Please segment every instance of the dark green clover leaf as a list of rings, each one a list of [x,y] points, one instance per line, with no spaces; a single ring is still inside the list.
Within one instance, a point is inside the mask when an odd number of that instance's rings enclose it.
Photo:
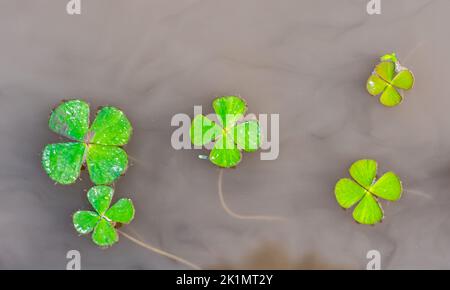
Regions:
[[[92,126],[89,129],[89,116],[90,112],[89,105],[81,100],[73,100],[64,102],[54,109],[49,120],[49,126],[51,130],[73,141],[71,142],[47,145],[43,151],[42,162],[43,167],[51,179],[61,184],[70,184],[75,182],[79,176],[82,165],[86,163],[92,182],[97,185],[106,185],[112,183],[126,171],[128,164],[128,157],[126,153],[121,147],[127,144],[132,132],[131,124],[123,112],[113,107],[104,107],[98,111]]]
[[[121,199],[111,207],[110,206],[114,191],[110,186],[95,186],[88,191],[87,196],[88,199],[95,211],[77,211],[73,216],[73,224],[78,233],[84,235],[93,232],[92,239],[94,243],[101,247],[107,247],[112,245],[118,241],[118,235],[115,226],[117,223],[124,224],[130,223],[134,218],[135,210],[132,201],[129,199]]]
[[[343,208],[347,209],[358,203],[353,212],[353,218],[359,223],[372,225],[381,222],[384,217],[383,209],[376,198],[381,198],[390,201],[396,201],[400,199],[402,191],[402,185],[400,179],[392,172],[388,172],[383,175],[376,181],[377,167],[376,161],[372,160],[358,160],[350,168],[349,172],[353,180],[346,178],[340,179],[335,186],[335,195],[338,202]]]
[[[414,77],[411,71],[406,68],[401,66],[397,58],[395,52],[381,57],[381,62],[376,67],[374,71],[367,81],[367,89],[370,94],[374,96],[381,94],[380,101],[383,105],[390,107],[396,106],[401,103],[403,98],[397,89],[410,90],[414,84]]]
[[[190,137],[193,144],[198,146],[202,146],[211,142],[215,142],[214,146],[209,155],[209,160],[214,164],[220,167],[228,168],[236,166],[240,162],[242,157],[241,150],[248,152],[256,151],[260,146],[260,128],[257,120],[251,120],[239,122],[244,116],[247,110],[247,106],[244,100],[235,96],[226,96],[215,99],[212,105],[219,121],[220,125],[213,121],[202,115],[195,116],[190,129]]]

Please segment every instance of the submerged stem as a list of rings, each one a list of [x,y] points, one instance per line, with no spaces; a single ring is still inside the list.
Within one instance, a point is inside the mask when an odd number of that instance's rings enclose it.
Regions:
[[[243,215],[236,213],[229,208],[224,199],[223,190],[222,191],[223,175],[223,169],[220,169],[218,181],[218,192],[221,204],[224,210],[232,217],[237,219],[256,220],[277,221],[286,221],[286,218],[282,217],[273,216],[257,215]]]
[[[405,192],[410,194],[422,197],[428,199],[433,199],[433,196],[427,194],[421,191],[416,190],[412,190],[406,189]]]
[[[182,258],[175,255],[154,247],[131,236],[120,230],[116,231],[131,241],[138,245],[142,247],[158,254],[166,257],[197,270],[198,270],[202,269],[200,267]]]
[[[133,156],[129,154],[128,155],[128,159],[133,163],[140,165],[145,165],[142,163],[140,163],[142,162]]]
[[[127,228],[130,233],[134,236],[137,238],[135,239],[144,240],[145,240],[135,229],[128,225]]]

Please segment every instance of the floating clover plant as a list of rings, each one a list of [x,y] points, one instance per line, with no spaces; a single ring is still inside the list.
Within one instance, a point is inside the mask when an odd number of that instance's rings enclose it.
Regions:
[[[73,216],[73,223],[76,230],[81,234],[87,234],[93,231],[92,238],[93,242],[99,246],[104,247],[110,246],[118,241],[118,234],[115,228],[116,223],[125,224],[130,223],[134,217],[135,210],[132,201],[129,199],[121,199],[112,206],[110,206],[114,191],[110,186],[95,186],[88,191],[87,196],[88,199],[95,211],[77,211]]]
[[[49,120],[49,126],[51,130],[73,141],[71,142],[46,145],[43,152],[42,161],[43,167],[51,179],[61,184],[70,184],[75,182],[79,176],[82,165],[86,162],[91,181],[97,185],[106,185],[112,183],[126,171],[128,163],[127,153],[120,147],[127,144],[132,132],[132,126],[123,112],[114,107],[104,107],[99,110],[93,124],[89,127],[89,118],[90,112],[89,105],[81,100],[72,100],[64,102],[54,109]]]
[[[381,222],[384,216],[382,208],[377,198],[381,198],[390,201],[396,201],[400,199],[402,191],[402,187],[400,179],[392,172],[387,172],[376,181],[377,167],[377,162],[373,160],[360,160],[353,163],[349,170],[350,175],[354,180],[347,178],[340,179],[335,186],[335,193],[337,201],[343,208],[347,209],[358,203],[353,212],[353,218],[359,223],[372,225]]]
[[[380,101],[383,105],[390,107],[396,106],[401,103],[403,98],[397,89],[410,90],[414,84],[414,77],[411,71],[406,68],[401,66],[397,58],[395,52],[381,57],[381,62],[376,67],[374,71],[367,81],[367,89],[370,94],[374,96],[381,94]]]
[[[260,130],[258,120],[253,120],[241,121],[247,110],[247,106],[244,100],[235,96],[226,96],[215,99],[212,104],[214,110],[220,123],[220,125],[213,121],[202,115],[195,116],[190,129],[190,137],[193,144],[199,146],[205,145],[211,142],[215,142],[214,146],[209,155],[209,160],[214,164],[220,167],[227,168],[234,167],[241,161],[242,157],[241,150],[248,152],[256,151],[260,145]]]

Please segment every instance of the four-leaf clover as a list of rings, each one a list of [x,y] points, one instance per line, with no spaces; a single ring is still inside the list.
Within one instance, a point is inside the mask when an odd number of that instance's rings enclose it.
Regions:
[[[381,57],[381,62],[376,67],[374,71],[367,81],[367,89],[370,94],[374,96],[381,94],[380,101],[383,105],[390,107],[396,106],[401,103],[403,98],[396,88],[406,90],[410,90],[414,84],[414,77],[411,71],[406,68],[401,66],[397,58],[395,52]]]
[[[90,111],[88,103],[81,100],[72,100],[61,103],[52,113],[49,120],[49,126],[51,130],[72,140],[72,142],[47,145],[43,151],[42,162],[43,167],[51,179],[61,184],[70,184],[75,182],[79,176],[82,165],[86,162],[91,181],[96,185],[106,185],[112,183],[126,171],[128,164],[128,158],[126,152],[120,147],[127,144],[132,132],[132,126],[123,112],[114,107],[104,107],[99,110],[93,124],[89,127],[89,117]]]
[[[248,152],[256,151],[260,146],[260,130],[258,120],[253,120],[243,121],[238,123],[244,116],[247,110],[247,106],[244,100],[236,96],[226,96],[215,99],[212,104],[219,121],[222,126],[202,115],[195,116],[190,129],[190,137],[193,144],[197,146],[201,146],[215,141],[214,146],[209,155],[209,160],[214,164],[220,167],[228,168],[236,166],[240,162],[242,158],[241,150]]]
[[[117,201],[114,205],[110,207],[111,202],[114,192],[113,188],[106,186],[95,186],[88,191],[87,196],[88,199],[95,211],[77,211],[73,216],[73,224],[78,233],[83,234],[87,234],[93,231],[92,238],[94,243],[101,247],[107,247],[112,245],[118,241],[118,235],[115,226],[117,223],[124,224],[130,223],[134,217],[135,211],[132,201],[124,198]]]
[[[377,169],[377,162],[373,160],[359,160],[351,165],[349,172],[354,181],[348,178],[339,179],[335,187],[335,196],[340,206],[347,209],[359,202],[353,212],[353,217],[358,223],[372,225],[381,222],[384,217],[382,208],[376,197],[391,201],[396,201],[400,199],[402,191],[402,185],[400,179],[392,172],[388,172],[383,175],[376,181]]]

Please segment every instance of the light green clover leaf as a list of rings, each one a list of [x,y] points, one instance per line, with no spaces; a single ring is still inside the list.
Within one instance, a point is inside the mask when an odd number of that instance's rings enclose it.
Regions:
[[[132,128],[131,124],[123,112],[114,107],[104,107],[99,110],[91,127],[89,129],[89,118],[90,110],[87,102],[80,100],[72,100],[61,103],[52,113],[49,120],[49,128],[56,133],[72,140],[72,142],[47,145],[43,151],[42,164],[44,169],[51,179],[60,184],[72,184],[78,179],[82,165],[86,162],[91,181],[97,185],[109,185],[126,172],[128,164],[128,157],[126,153],[121,147],[127,144],[132,133]]]
[[[257,120],[249,120],[238,123],[244,116],[247,110],[247,106],[244,100],[236,96],[224,96],[214,100],[212,104],[214,110],[218,118],[220,125],[213,121],[202,115],[195,116],[191,125],[190,134],[191,142],[197,146],[203,146],[211,142],[215,142],[214,146],[209,155],[209,160],[214,164],[220,167],[227,168],[234,167],[241,161],[242,157],[241,149],[247,152],[256,151],[260,146],[260,128]]]
[[[373,160],[358,160],[350,167],[349,172],[353,179],[345,178],[339,180],[335,187],[335,194],[337,201],[342,208],[347,209],[358,203],[353,212],[353,217],[358,223],[372,225],[381,222],[384,217],[382,208],[378,201],[378,197],[390,201],[396,201],[400,199],[402,192],[402,185],[400,179],[392,172],[388,172],[383,175],[376,181],[377,169],[377,163]]]
[[[95,186],[90,189],[87,194],[88,199],[95,211],[77,211],[73,216],[73,223],[77,232],[83,235],[93,232],[92,235],[92,239],[95,244],[101,247],[107,247],[112,245],[118,241],[118,235],[115,226],[117,223],[124,224],[130,223],[134,218],[135,210],[132,201],[129,199],[121,199],[115,203],[111,208],[110,205],[114,192],[113,188],[106,186]]]
[[[376,67],[374,71],[367,81],[367,91],[374,96],[381,94],[380,101],[383,105],[390,107],[397,106],[404,99],[397,89],[409,90],[413,87],[415,79],[411,71],[406,68],[401,66],[397,58],[395,52],[391,54],[385,55],[380,58],[381,62]]]

